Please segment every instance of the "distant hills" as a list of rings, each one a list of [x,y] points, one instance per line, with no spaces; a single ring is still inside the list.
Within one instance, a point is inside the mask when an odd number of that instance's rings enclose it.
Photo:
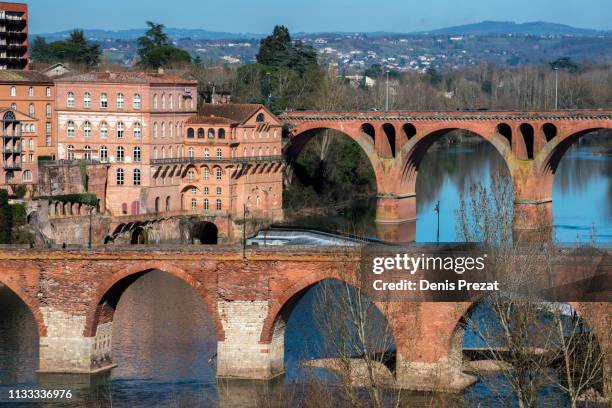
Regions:
[[[568,25],[545,22],[535,22],[517,23],[509,21],[484,21],[478,23],[463,25],[432,30],[408,33],[388,32],[368,32],[356,33],[369,36],[412,35],[474,35],[478,36],[505,35],[539,35],[588,36],[612,35],[612,31],[605,31],[573,27]],[[193,29],[173,28],[167,27],[166,32],[171,40],[176,40],[190,38],[194,40],[237,40],[258,39],[268,34],[248,33],[237,33],[210,31],[202,29]],[[146,30],[144,27],[139,29],[113,30],[91,29],[84,29],[85,34],[88,39],[96,41],[115,40],[134,40],[143,35]],[[67,38],[71,30],[58,32],[33,34],[44,37],[49,41],[59,40]],[[312,36],[325,33],[296,33],[295,36],[300,37]],[[324,34],[349,34],[336,32]]]
[[[543,22],[529,22],[523,23],[491,21],[484,21],[479,23],[463,25],[421,32],[418,34],[445,35],[502,35],[506,34],[521,35],[563,35],[586,36],[593,36],[610,34],[610,32],[602,31],[591,29],[578,28],[562,24]]]

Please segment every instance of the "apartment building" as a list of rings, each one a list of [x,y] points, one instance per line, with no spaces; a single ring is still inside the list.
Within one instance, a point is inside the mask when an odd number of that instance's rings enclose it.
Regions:
[[[174,158],[180,149],[185,122],[197,112],[197,82],[160,71],[156,73],[130,72],[94,72],[64,77],[56,79],[56,109],[58,128],[57,158],[67,160],[92,160],[110,163],[106,208],[114,215],[140,214],[152,211],[151,170],[150,161],[158,151]]]
[[[3,139],[3,147],[5,151],[4,163],[12,163],[9,167],[4,169],[2,185],[27,184],[35,183],[37,179],[37,161],[40,156],[54,157],[55,153],[54,99],[54,86],[52,81],[45,76],[34,71],[18,70],[0,70],[0,109],[6,114],[11,113],[10,125],[5,121],[5,134],[9,127],[18,127],[10,138],[9,144],[15,144],[18,140],[21,145],[18,151],[14,149],[9,153],[11,157],[7,157],[7,139]]]
[[[28,9],[27,4],[19,3],[0,2],[0,69],[27,69],[29,63],[28,52]]]

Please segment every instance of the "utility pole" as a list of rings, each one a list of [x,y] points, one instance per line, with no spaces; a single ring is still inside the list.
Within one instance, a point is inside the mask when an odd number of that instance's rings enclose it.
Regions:
[[[386,73],[386,98],[385,111],[388,111],[389,107],[389,70],[387,70]]]
[[[88,249],[92,250],[92,218],[93,206],[91,206],[89,210],[89,222],[88,245]]]
[[[435,212],[437,216],[437,227],[436,240],[439,245],[440,224],[440,203],[438,199],[436,206],[435,207]]]
[[[247,212],[246,201],[243,205],[243,260],[246,260],[246,253],[245,255],[246,249],[246,210]]]
[[[555,110],[558,110],[558,73],[559,69],[558,67],[554,67],[553,69],[555,73],[555,102],[554,107],[555,105]]]

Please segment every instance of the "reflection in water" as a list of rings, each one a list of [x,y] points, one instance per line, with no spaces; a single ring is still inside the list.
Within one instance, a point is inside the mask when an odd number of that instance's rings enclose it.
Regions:
[[[438,224],[435,209],[436,202],[440,200],[440,240],[444,242],[457,241],[457,212],[461,193],[469,194],[469,187],[481,182],[484,186],[490,186],[493,176],[500,174],[509,178],[508,169],[496,149],[485,141],[461,145],[435,144],[429,151],[421,164],[416,184],[417,198],[416,242],[435,242]],[[601,153],[606,151],[606,147],[576,146],[570,148],[563,158],[555,175],[553,191],[553,219],[556,241],[563,242],[590,241],[594,227],[595,238],[599,243],[612,242],[612,182],[609,177],[612,172],[612,155]],[[372,237],[376,234],[375,223],[376,197],[357,201],[352,207],[332,216],[309,216],[292,220],[293,225],[339,231]]]
[[[155,407],[208,406],[215,405],[217,399],[252,402],[261,391],[260,385],[232,385],[228,381],[216,387],[214,362],[208,363],[216,350],[216,333],[207,309],[194,290],[182,281],[161,272],[150,272],[139,279],[123,294],[114,318],[113,337],[113,361],[119,365],[112,373],[110,382],[102,380],[100,385],[78,391],[78,401],[36,405],[58,407],[109,406],[130,407]],[[612,242],[612,188],[609,176],[612,172],[612,157],[596,155],[596,149],[590,148],[571,148],[562,161],[555,179],[553,209],[556,237],[559,241],[569,241],[586,237],[593,222],[596,226],[599,242]],[[422,164],[417,185],[418,199],[417,241],[435,241],[435,201],[441,200],[441,240],[450,241],[456,240],[455,213],[460,195],[470,184],[487,181],[502,163],[496,152],[486,143],[463,146],[439,147],[429,152]],[[24,386],[35,381],[38,356],[38,339],[34,320],[27,307],[11,292],[0,284],[0,391],[9,384]],[[313,304],[316,300],[315,291],[309,290],[297,304],[287,324],[285,354],[288,382],[301,378],[298,360],[320,356],[323,341],[321,333],[313,323]],[[374,233],[375,199],[363,201],[353,208],[334,217],[302,219],[302,225],[355,232]],[[493,405],[494,397],[486,394],[482,381],[467,390],[466,395],[487,406]],[[62,380],[65,386],[74,386],[74,377],[67,377]],[[471,344],[469,333],[465,345]]]

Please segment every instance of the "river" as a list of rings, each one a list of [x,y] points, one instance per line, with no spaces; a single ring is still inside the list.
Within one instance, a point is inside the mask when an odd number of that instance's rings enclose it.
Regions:
[[[235,399],[253,402],[250,390],[226,384],[218,387],[215,376],[216,333],[206,307],[189,286],[169,275],[155,271],[143,276],[127,289],[120,301],[115,315],[112,340],[113,361],[118,365],[109,378],[102,378],[97,385],[76,387],[71,377],[64,378],[59,384],[74,389],[76,397],[72,402],[39,404],[35,406],[66,407],[97,406],[132,407],[182,407],[213,406],[220,400]],[[612,157],[599,154],[602,147],[580,146],[571,149],[562,160],[555,179],[553,198],[554,236],[558,242],[588,241],[593,234],[599,243],[610,244],[612,238]],[[417,242],[430,242],[436,239],[437,218],[434,209],[436,202],[440,200],[440,241],[455,241],[457,236],[455,218],[459,195],[475,182],[488,183],[492,174],[503,164],[486,143],[464,146],[441,147],[429,153],[421,166],[417,188]],[[44,385],[45,378],[37,378],[38,340],[33,318],[14,294],[0,285],[0,394],[11,388],[35,386],[38,380]],[[304,378],[304,370],[299,363],[300,359],[320,357],[325,338],[314,323],[313,306],[317,301],[319,289],[313,288],[299,301],[292,313],[286,330],[285,359],[287,368],[286,383],[295,383]],[[299,220],[306,225],[353,232],[357,220],[365,235],[374,235],[374,200],[364,200],[338,216]],[[491,395],[480,380],[464,393],[472,401],[492,405]],[[469,346],[473,340],[467,332],[465,345]]]

